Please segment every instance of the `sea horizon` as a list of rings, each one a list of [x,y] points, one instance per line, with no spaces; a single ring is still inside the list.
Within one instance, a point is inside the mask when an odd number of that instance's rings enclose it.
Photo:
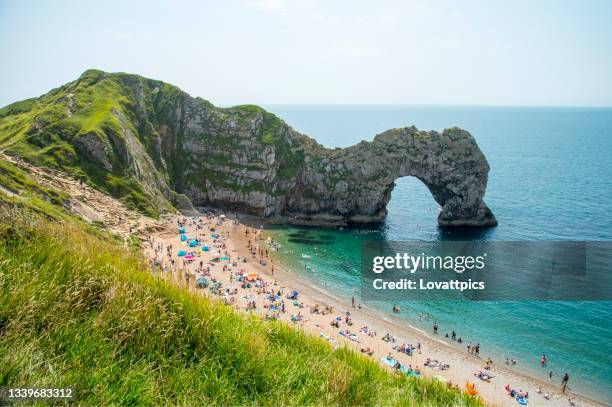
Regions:
[[[254,105],[272,109],[275,107],[282,107],[286,106],[293,107],[340,107],[344,106],[349,107],[417,107],[440,108],[490,108],[519,109],[523,108],[530,109],[612,109],[612,105],[556,105],[552,104],[548,105],[540,105],[536,104],[532,105],[508,104],[472,104],[450,103],[377,103],[319,102],[262,102],[246,101],[243,103],[216,103],[209,101],[218,107],[225,108],[229,108],[242,105]]]

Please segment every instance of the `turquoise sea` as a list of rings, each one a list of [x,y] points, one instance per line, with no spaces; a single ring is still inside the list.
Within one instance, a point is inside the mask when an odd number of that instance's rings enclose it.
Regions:
[[[341,298],[360,297],[360,241],[366,240],[612,240],[612,109],[596,108],[543,108],[483,107],[270,105],[265,107],[298,130],[313,137],[327,147],[345,147],[367,139],[387,129],[412,125],[427,130],[458,126],[472,132],[488,160],[491,168],[485,200],[500,222],[498,227],[480,231],[439,229],[436,224],[438,207],[425,186],[416,179],[407,177],[397,180],[386,221],[377,227],[343,228],[272,227],[283,246],[283,258],[296,272]],[[490,355],[500,363],[507,356],[519,360],[516,367],[548,381],[548,370],[554,370],[553,381],[558,384],[565,370],[570,374],[570,388],[606,403],[612,403],[612,302],[412,302],[402,304],[400,317],[429,333],[434,320],[438,322],[442,334],[454,330],[465,341],[481,342],[481,354]],[[367,305],[390,313],[390,303],[371,303]],[[539,368],[539,358],[544,352],[550,361],[547,368]],[[426,313],[430,316],[419,320],[418,313]],[[311,255],[313,259],[302,259],[301,253]]]

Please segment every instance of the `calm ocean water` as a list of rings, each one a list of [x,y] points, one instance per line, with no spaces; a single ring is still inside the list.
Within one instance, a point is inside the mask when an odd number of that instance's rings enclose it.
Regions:
[[[436,225],[438,207],[425,186],[416,179],[407,177],[397,180],[385,223],[378,227],[350,229],[275,227],[277,237],[283,245],[283,258],[299,273],[340,297],[359,296],[360,242],[365,239],[418,240],[612,240],[612,109],[566,108],[450,107],[402,106],[287,106],[271,105],[266,107],[298,130],[313,137],[327,147],[348,146],[393,127],[414,126],[426,130],[458,126],[472,132],[491,165],[485,200],[500,222],[498,227],[482,231],[442,231]],[[438,322],[443,333],[455,330],[464,341],[481,342],[481,354],[494,356],[499,364],[507,355],[518,360],[517,367],[547,380],[549,369],[554,371],[553,381],[558,384],[564,371],[570,373],[570,388],[612,404],[612,302],[546,302],[414,302],[402,304],[401,319],[428,332],[434,320]],[[549,365],[545,370],[538,367],[541,353],[547,354]],[[389,312],[389,303],[368,303]],[[301,259],[302,252],[313,256],[311,260]],[[419,320],[418,313],[427,313],[429,317]]]

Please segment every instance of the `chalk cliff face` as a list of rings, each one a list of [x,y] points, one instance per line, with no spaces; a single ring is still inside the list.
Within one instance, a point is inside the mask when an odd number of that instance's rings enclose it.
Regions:
[[[0,110],[0,147],[25,158],[81,175],[102,189],[145,211],[155,213],[171,207],[210,206],[236,210],[286,222],[317,223],[377,222],[384,218],[395,180],[403,176],[415,176],[425,184],[442,208],[438,221],[441,226],[490,226],[496,224],[495,218],[483,201],[489,168],[486,160],[470,133],[457,128],[447,129],[443,133],[419,131],[413,127],[389,130],[366,142],[345,149],[326,149],[310,138],[297,132],[271,113],[252,105],[219,109],[203,99],[193,97],[166,83],[127,74],[111,74],[90,69],[78,79],[39,98],[16,103]]]

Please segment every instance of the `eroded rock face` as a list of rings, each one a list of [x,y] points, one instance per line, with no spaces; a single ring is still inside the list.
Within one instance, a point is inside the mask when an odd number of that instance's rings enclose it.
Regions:
[[[74,141],[74,147],[82,156],[89,160],[96,162],[109,172],[113,170],[112,165],[109,160],[110,150],[108,140],[104,140],[95,133],[91,132],[81,136]]]
[[[370,143],[363,142],[355,146],[330,152],[319,165],[305,170],[301,179],[302,189],[310,192],[295,195],[286,209],[287,214],[316,217],[323,215],[326,219],[337,216],[350,222],[373,222],[382,220],[387,212],[386,207],[397,178],[405,176],[415,176],[426,185],[442,209],[437,220],[441,226],[496,226],[496,220],[482,199],[485,193],[489,166],[473,137],[467,132],[457,128],[447,129],[443,133],[418,131],[415,127],[389,130],[379,135]],[[312,208],[312,212],[304,213],[303,208]]]
[[[369,223],[383,220],[387,212],[386,207],[397,178],[405,176],[416,176],[427,186],[442,209],[437,222],[442,226],[496,226],[495,218],[484,202],[489,166],[473,137],[466,131],[456,128],[448,129],[441,133],[420,131],[413,127],[390,130],[375,137],[372,142],[362,142],[346,149],[326,149],[308,137],[297,132],[271,114],[253,106],[229,109],[199,108],[189,106],[175,110],[176,116],[170,122],[182,123],[185,131],[177,148],[185,163],[175,185],[198,206],[212,205],[251,213],[283,222],[324,224]]]
[[[259,107],[249,105],[230,108],[219,108],[200,98],[193,98],[172,85],[134,75],[89,70],[78,79],[33,101],[19,102],[0,110],[0,138],[10,141],[11,134],[18,135],[21,128],[2,126],[3,121],[19,123],[27,136],[8,143],[19,151],[52,151],[53,144],[63,153],[48,157],[48,162],[56,162],[59,167],[77,167],[97,182],[104,189],[138,205],[161,209],[169,206],[191,208],[188,199],[196,206],[213,206],[245,212],[285,222],[346,224],[350,222],[369,223],[383,220],[396,178],[413,175],[424,183],[442,208],[438,220],[441,226],[491,226],[496,224],[495,218],[483,201],[489,168],[486,160],[470,133],[457,128],[448,129],[441,133],[420,131],[413,127],[390,130],[376,136],[373,141],[342,149],[326,149],[314,140],[297,132],[277,117]],[[79,154],[71,160],[72,148]],[[18,148],[20,143],[26,143],[28,148]]]

